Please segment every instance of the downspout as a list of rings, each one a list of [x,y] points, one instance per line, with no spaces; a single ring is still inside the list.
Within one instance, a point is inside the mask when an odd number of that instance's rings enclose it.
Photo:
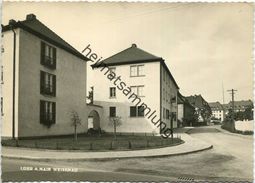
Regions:
[[[13,39],[13,109],[12,113],[13,111],[12,118],[12,139],[15,139],[15,78],[16,66],[15,68],[16,62],[16,33],[13,28],[12,26],[13,36],[14,36]]]

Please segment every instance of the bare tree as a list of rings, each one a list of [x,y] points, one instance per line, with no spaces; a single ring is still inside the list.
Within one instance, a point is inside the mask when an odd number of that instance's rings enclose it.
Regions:
[[[77,140],[77,126],[80,125],[81,125],[81,120],[77,112],[76,111],[72,111],[71,114],[71,118],[72,126],[74,126],[74,138],[76,142]]]
[[[110,121],[109,125],[113,126],[114,132],[114,137],[116,141],[117,138],[116,134],[117,128],[117,127],[122,125],[122,121],[120,116],[116,116],[114,117],[109,117]]]

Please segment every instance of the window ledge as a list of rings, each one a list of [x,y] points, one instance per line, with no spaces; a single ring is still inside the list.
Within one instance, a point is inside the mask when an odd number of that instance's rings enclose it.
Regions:
[[[129,116],[129,118],[145,118],[145,116]]]
[[[109,97],[109,99],[116,99],[116,97]]]
[[[130,74],[130,77],[145,77],[147,75],[143,75],[131,76]]]
[[[57,96],[54,95],[41,93],[41,95],[45,96],[46,97],[55,98]]]

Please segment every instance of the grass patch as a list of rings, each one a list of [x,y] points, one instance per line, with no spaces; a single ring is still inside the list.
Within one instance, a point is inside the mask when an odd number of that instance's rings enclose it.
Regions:
[[[74,141],[73,137],[62,137],[50,138],[18,140],[9,139],[3,140],[1,142],[3,146],[19,147],[34,148],[42,149],[63,150],[71,150],[92,151],[103,151],[126,150],[131,150],[146,149],[164,147],[178,145],[184,142],[181,139],[177,138],[170,139],[172,138],[165,139],[159,136],[145,136],[125,135],[117,136],[117,140],[114,139],[112,135],[104,134],[100,136],[93,136],[83,135],[79,137],[77,141]]]

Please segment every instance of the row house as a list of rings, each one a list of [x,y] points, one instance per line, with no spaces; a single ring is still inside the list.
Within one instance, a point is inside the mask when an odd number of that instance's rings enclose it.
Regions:
[[[178,97],[177,101],[178,105],[178,118],[179,126],[183,127],[184,126],[193,126],[193,124],[196,120],[195,117],[195,107],[192,105],[190,103],[179,91],[178,93]]]

